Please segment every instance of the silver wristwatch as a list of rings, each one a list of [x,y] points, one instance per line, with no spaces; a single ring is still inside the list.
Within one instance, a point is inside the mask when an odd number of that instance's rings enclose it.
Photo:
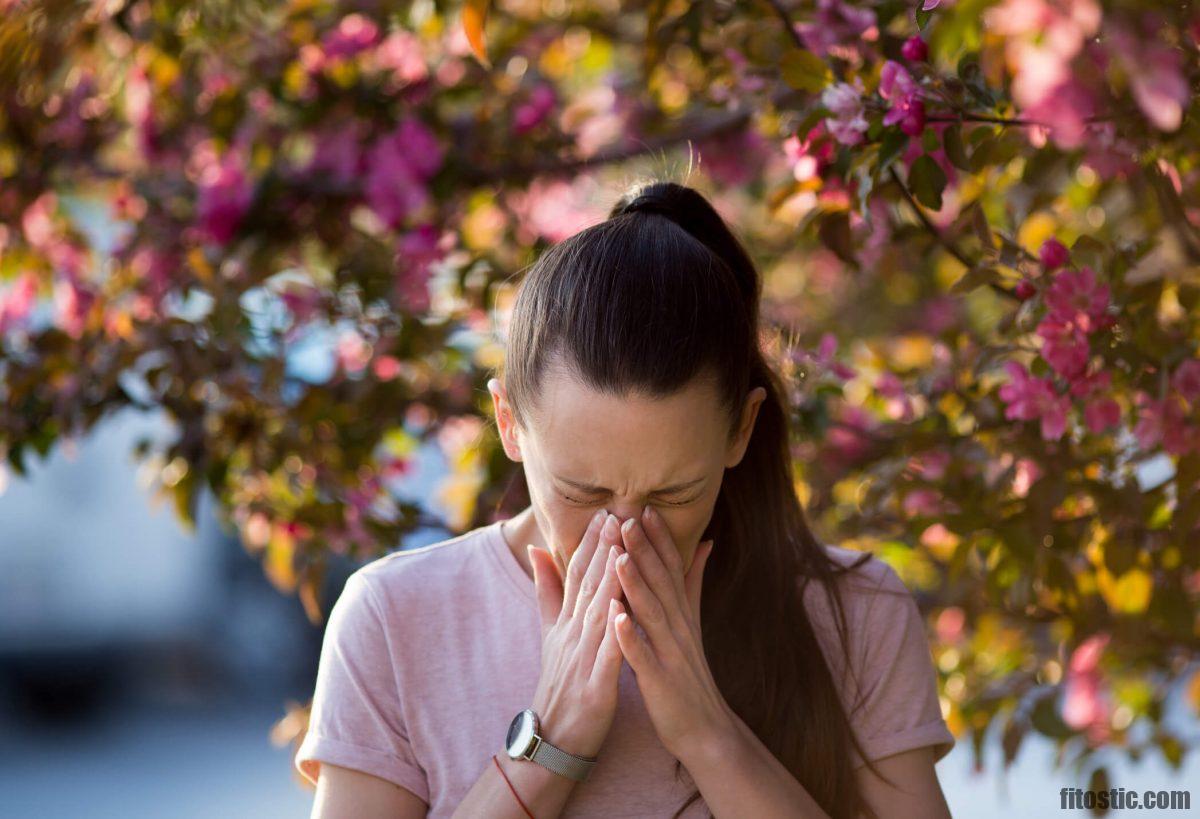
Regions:
[[[510,724],[505,743],[505,750],[511,759],[526,759],[537,763],[557,774],[576,781],[585,781],[596,763],[595,759],[580,757],[569,753],[545,741],[540,735],[540,724],[538,716],[532,709],[526,709],[517,714]]]

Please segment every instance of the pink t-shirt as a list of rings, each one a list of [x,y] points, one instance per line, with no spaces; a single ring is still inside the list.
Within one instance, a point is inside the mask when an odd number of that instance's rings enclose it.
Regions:
[[[436,544],[386,555],[353,572],[330,614],[321,655],[309,728],[294,760],[300,772],[315,783],[321,761],[373,774],[407,789],[429,804],[429,817],[448,817],[501,748],[512,716],[531,705],[540,670],[540,625],[534,585],[508,547],[498,521]],[[933,664],[921,616],[911,595],[891,567],[872,557],[843,587],[851,654],[865,701],[850,720],[869,758],[877,759],[922,746],[935,745],[935,760],[949,752],[955,741],[940,713]],[[615,720],[588,781],[575,785],[563,817],[670,817],[695,789],[685,769],[677,780],[674,759],[657,739],[629,665],[623,662]],[[837,646],[829,600],[814,581],[807,588],[805,602],[825,656]],[[834,679],[844,678],[839,693],[846,704],[856,702],[852,683],[844,677],[845,656],[834,653]],[[844,564],[862,553],[826,544],[827,552]],[[684,816],[707,816],[702,798]]]

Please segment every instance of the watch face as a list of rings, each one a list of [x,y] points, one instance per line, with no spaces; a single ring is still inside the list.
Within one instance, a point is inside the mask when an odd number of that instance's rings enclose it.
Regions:
[[[534,711],[527,709],[518,714],[511,723],[506,737],[506,749],[510,757],[515,758],[522,757],[532,740],[536,729]]]

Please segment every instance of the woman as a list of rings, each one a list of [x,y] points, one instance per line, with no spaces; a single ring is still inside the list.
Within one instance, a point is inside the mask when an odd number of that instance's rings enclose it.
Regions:
[[[548,249],[523,279],[508,330],[505,370],[489,382],[500,437],[508,457],[522,462],[531,504],[517,515],[428,547],[387,555],[354,572],[330,615],[310,725],[296,759],[299,770],[317,784],[314,817],[753,817],[948,816],[933,764],[955,743],[940,714],[931,657],[915,603],[893,570],[870,555],[819,543],[810,531],[793,488],[783,391],[758,346],[759,277],[746,252],[702,194],[671,182],[654,182],[623,197],[606,220]]]

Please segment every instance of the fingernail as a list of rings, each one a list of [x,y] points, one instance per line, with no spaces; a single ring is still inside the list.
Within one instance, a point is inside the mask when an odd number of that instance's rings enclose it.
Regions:
[[[605,527],[611,527],[611,529],[615,529],[618,527],[618,523],[616,517],[610,513],[605,520]]]
[[[623,567],[628,566],[629,562],[629,557],[627,553],[617,558],[617,564]]]
[[[618,603],[615,598],[610,600],[610,604],[609,609],[610,615],[618,609]]]
[[[635,522],[635,518],[628,518],[625,522],[621,524],[621,529],[623,533],[628,534],[632,531]]]
[[[599,521],[606,515],[606,511],[603,509],[599,509],[594,515],[592,521],[594,523]]]
[[[610,545],[609,553],[607,559],[610,561],[614,560],[614,556],[617,550],[615,545]]]
[[[651,505],[646,505],[643,510],[642,515],[643,520],[648,521],[650,520],[653,513]]]

